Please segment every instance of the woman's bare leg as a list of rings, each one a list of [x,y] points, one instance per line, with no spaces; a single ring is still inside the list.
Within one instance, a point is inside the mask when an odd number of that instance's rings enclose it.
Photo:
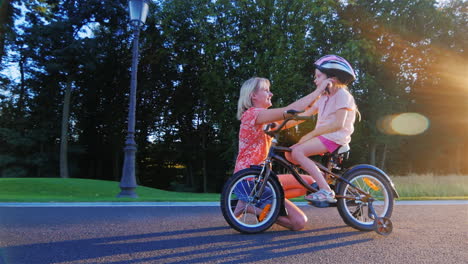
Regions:
[[[294,231],[298,231],[304,229],[305,226],[308,220],[307,217],[301,209],[297,207],[294,203],[287,199],[285,199],[285,207],[288,213],[288,216],[282,216],[278,217],[278,219],[276,223],[282,226]]]
[[[285,194],[285,207],[288,213],[288,216],[279,216],[276,223],[282,226],[294,231],[298,231],[304,229],[305,225],[308,221],[307,217],[301,209],[288,199],[289,198],[297,197],[305,195],[307,191],[301,184],[297,182],[293,175],[289,174],[278,175],[280,181],[283,186]],[[248,204],[240,199],[237,204],[235,209],[234,214],[237,217],[241,216],[244,213],[259,215],[263,210],[252,205],[246,205]],[[309,175],[301,175],[304,181],[310,184],[314,183],[314,179]]]
[[[236,207],[234,211],[234,215],[237,217],[241,216],[244,213],[248,213],[258,215],[262,212],[262,209],[259,208],[254,206],[255,205],[248,204],[245,202],[241,200],[238,200]]]
[[[303,196],[307,194],[307,189],[300,184],[295,178],[292,174],[281,174],[277,176],[283,187],[285,195],[285,198],[288,199]],[[314,183],[315,181],[310,175],[306,175],[300,174],[301,178],[310,185]]]

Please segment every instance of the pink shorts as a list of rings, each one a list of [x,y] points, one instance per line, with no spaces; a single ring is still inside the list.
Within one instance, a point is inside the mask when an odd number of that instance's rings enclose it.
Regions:
[[[328,151],[329,152],[331,153],[337,149],[340,145],[322,136],[318,136],[319,140],[324,144]]]

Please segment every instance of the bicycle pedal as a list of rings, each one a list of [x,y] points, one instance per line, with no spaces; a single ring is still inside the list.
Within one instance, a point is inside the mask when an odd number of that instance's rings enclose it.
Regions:
[[[309,205],[311,205],[319,208],[336,207],[337,205],[336,201],[335,203],[331,203],[326,201],[308,201]]]

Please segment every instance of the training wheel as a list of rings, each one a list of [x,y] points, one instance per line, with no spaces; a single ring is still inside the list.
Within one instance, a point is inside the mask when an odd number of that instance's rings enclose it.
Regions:
[[[393,227],[392,223],[390,219],[386,217],[377,217],[375,221],[375,230],[378,234],[383,235],[385,236],[390,234],[392,231]]]

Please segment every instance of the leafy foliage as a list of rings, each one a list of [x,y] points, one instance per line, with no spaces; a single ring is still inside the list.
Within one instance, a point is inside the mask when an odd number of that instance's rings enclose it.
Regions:
[[[232,171],[237,152],[237,139],[239,123],[235,118],[239,89],[243,81],[253,76],[262,76],[271,80],[274,106],[284,106],[312,91],[314,87],[310,78],[313,62],[322,55],[335,53],[347,58],[357,71],[358,79],[349,88],[356,98],[363,120],[357,124],[352,143],[351,163],[373,163],[392,173],[436,171],[466,173],[468,166],[462,163],[461,150],[468,145],[466,136],[467,120],[460,113],[467,113],[466,70],[466,2],[455,0],[439,8],[434,0],[386,1],[364,0],[355,1],[305,0],[290,1],[168,0],[151,2],[150,14],[140,36],[136,123],[137,159],[137,173],[139,184],[159,188],[206,192],[218,191]],[[1,30],[9,33],[0,40],[5,46],[0,70],[13,63],[18,65],[19,77],[0,74],[0,177],[55,177],[59,175],[58,167],[62,112],[66,87],[71,87],[70,115],[68,119],[69,173],[73,177],[119,181],[122,166],[130,77],[132,34],[127,18],[126,0],[57,1],[30,0],[20,6],[18,1],[7,1],[9,15]],[[388,135],[377,126],[385,116],[403,112],[419,112],[432,121],[429,130],[417,136]],[[313,124],[306,124],[283,134],[285,144],[292,144],[304,133],[312,128]],[[16,26],[12,23],[16,19],[25,21]]]

